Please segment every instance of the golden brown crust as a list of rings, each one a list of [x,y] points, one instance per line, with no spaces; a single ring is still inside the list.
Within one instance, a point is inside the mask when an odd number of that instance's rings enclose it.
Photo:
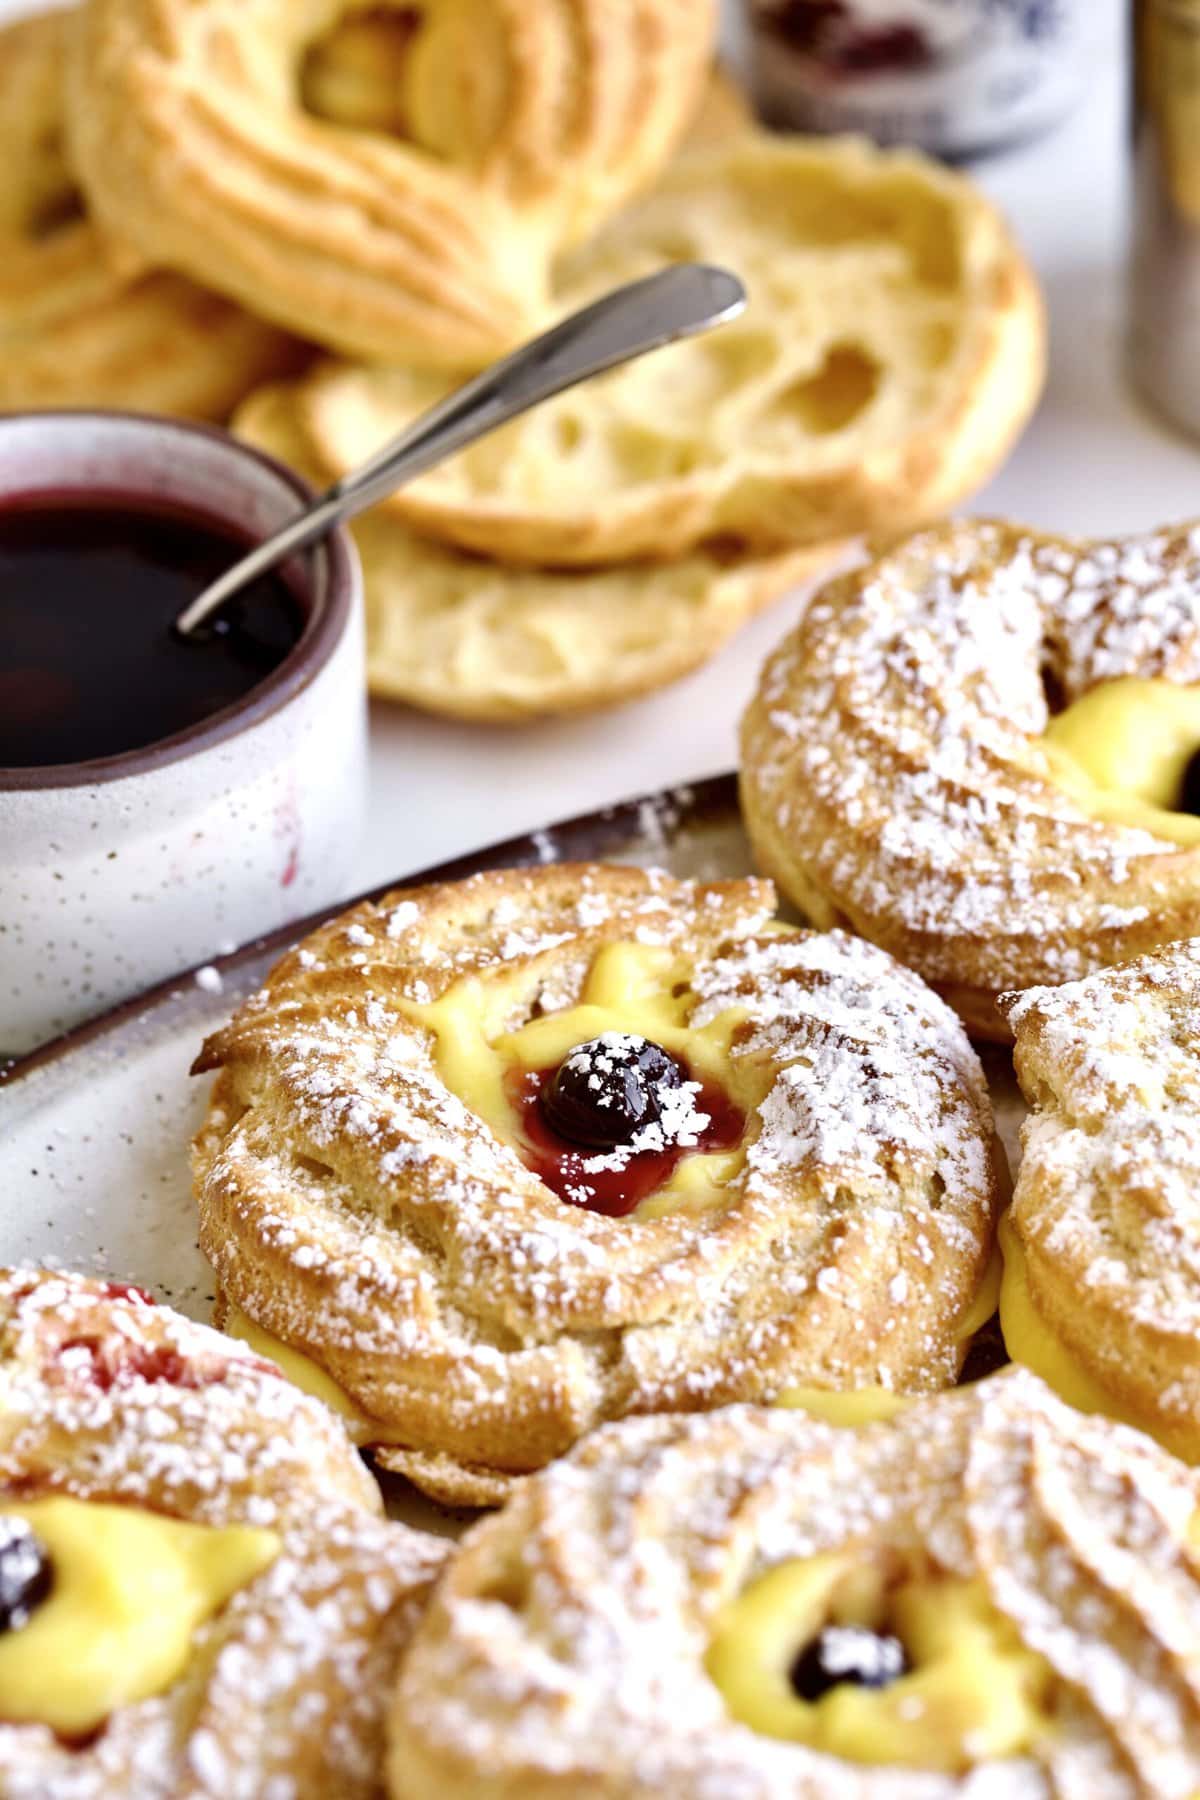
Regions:
[[[620,704],[682,677],[709,658],[755,613],[837,563],[844,549],[836,543],[761,558],[699,553],[673,565],[635,564],[599,571],[508,569],[431,542],[376,508],[352,527],[363,565],[368,637],[368,677],[373,693],[453,717],[502,724]],[[286,461],[320,488],[336,478],[303,433],[294,386],[281,385],[260,390],[239,410],[234,427],[246,440]]]
[[[696,111],[689,122],[687,134],[680,148],[684,153],[725,143],[732,137],[758,128],[754,112],[736,78],[728,72],[722,63],[714,65]]]
[[[872,531],[905,529],[939,514],[975,488],[1002,460],[1031,411],[1044,379],[1044,320],[1035,281],[997,213],[970,183],[911,153],[879,152],[857,140],[785,141],[743,131],[713,150],[677,159],[658,184],[560,268],[555,303],[565,311],[675,258],[730,264],[746,280],[751,302],[741,319],[702,339],[676,346],[563,396],[389,497],[382,509],[425,534],[513,563],[576,567],[675,557],[722,538],[760,554]],[[419,368],[325,364],[296,393],[302,428],[325,463],[339,477],[445,394],[443,379]]]
[[[384,1695],[444,1556],[442,1544],[381,1519],[379,1495],[335,1417],[243,1347],[131,1291],[71,1275],[29,1269],[0,1271],[0,1511],[6,1491],[26,1499],[50,1492],[141,1507],[210,1525],[250,1524],[275,1530],[283,1541],[277,1558],[200,1631],[186,1673],[161,1696],[120,1708],[88,1746],[64,1745],[42,1726],[0,1724],[0,1788],[12,1800],[256,1800],[276,1789],[300,1800],[376,1800],[380,1786]]]
[[[794,1412],[736,1408],[694,1419],[631,1420],[596,1433],[567,1459],[524,1483],[509,1505],[471,1530],[422,1623],[401,1674],[392,1717],[397,1749],[388,1766],[393,1800],[575,1800],[690,1800],[736,1794],[740,1800],[926,1800],[1059,1800],[1100,1792],[1116,1800],[1189,1800],[1200,1782],[1200,1699],[1193,1648],[1200,1637],[1200,1569],[1189,1537],[1200,1492],[1196,1476],[1137,1433],[1071,1412],[1028,1372],[1011,1370],[957,1393],[924,1398],[886,1424],[840,1430]],[[960,1775],[851,1762],[755,1732],[730,1717],[703,1660],[720,1611],[761,1575],[787,1561],[847,1551],[863,1569],[874,1556],[924,1557],[949,1579],[980,1582],[1020,1643],[1050,1664],[1049,1727],[1023,1755],[988,1761]]]
[[[78,187],[66,164],[63,137],[63,78],[70,14],[53,12],[17,21],[0,31],[0,160],[6,172],[0,203],[0,410],[22,410],[66,406],[108,406],[223,420],[252,386],[300,368],[309,353],[283,333],[180,277],[155,271],[122,246],[110,241],[84,213]]]
[[[758,861],[788,896],[817,919],[847,923],[920,972],[981,1036],[1004,1041],[1009,1033],[993,1002],[1004,989],[1063,981],[1200,931],[1200,852],[1094,817],[1056,782],[1042,737],[1050,716],[1044,676],[1067,704],[1099,683],[1124,675],[1200,681],[1200,541],[1186,524],[1127,540],[1081,542],[985,519],[937,526],[894,545],[819,592],[801,623],[768,661],[742,725],[742,810]]]
[[[1111,1399],[1114,1410],[1137,1421],[1189,1462],[1200,1461],[1200,951],[1195,938],[1078,982],[1003,996],[1001,1009],[1015,1029],[1015,1065],[1022,1089],[1035,1109],[1023,1129],[1024,1152],[1010,1220],[1021,1249],[1031,1302],[1069,1356]]]
[[[76,38],[71,109],[73,151],[100,219],[152,254],[283,325],[355,354],[416,360],[456,369],[483,364],[532,332],[546,311],[549,264],[558,251],[597,224],[661,165],[686,127],[707,74],[715,22],[708,0],[429,0],[401,70],[405,134],[331,123],[305,111],[299,99],[305,56],[352,10],[340,0],[92,0]]]
[[[398,893],[335,920],[277,966],[266,987],[205,1045],[196,1069],[221,1071],[194,1155],[201,1239],[226,1297],[266,1331],[315,1360],[343,1389],[403,1454],[389,1460],[445,1498],[493,1499],[503,1478],[540,1466],[606,1417],[767,1397],[787,1385],[933,1387],[953,1382],[965,1353],[964,1322],[990,1258],[998,1184],[983,1075],[954,1019],[916,979],[869,946],[837,935],[761,934],[773,896],[761,882],[695,886],[631,869],[565,865]],[[471,974],[504,985],[508,1027],[573,1006],[602,945],[664,945],[690,985],[694,1022],[740,1006],[726,1087],[760,1070],[764,1097],[749,1114],[744,1159],[712,1206],[616,1220],[563,1202],[444,1084],[430,1026],[413,1013]]]

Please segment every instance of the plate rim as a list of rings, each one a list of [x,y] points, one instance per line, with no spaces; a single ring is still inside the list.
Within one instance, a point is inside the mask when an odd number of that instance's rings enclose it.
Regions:
[[[590,833],[587,861],[598,855],[606,842],[630,838],[630,827],[643,822],[646,808],[652,809],[670,832],[738,807],[738,771],[728,771],[647,791],[538,826],[400,876],[323,907],[243,943],[232,950],[185,967],[16,1058],[0,1061],[0,1093],[147,1014],[206,969],[221,975],[236,972],[243,964],[273,951],[282,953],[303,936],[363,902],[375,902],[402,888],[458,879],[500,868],[539,866],[570,859],[544,855],[547,843],[562,838],[569,853],[571,840]]]

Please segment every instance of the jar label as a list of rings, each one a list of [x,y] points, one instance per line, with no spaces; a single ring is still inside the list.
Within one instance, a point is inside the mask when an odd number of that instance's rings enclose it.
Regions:
[[[751,0],[753,31],[752,73],[758,106],[769,123],[820,131],[862,130],[881,142],[910,142],[947,154],[961,154],[1036,131],[1066,109],[1081,89],[1085,60],[1080,54],[1085,0]]]

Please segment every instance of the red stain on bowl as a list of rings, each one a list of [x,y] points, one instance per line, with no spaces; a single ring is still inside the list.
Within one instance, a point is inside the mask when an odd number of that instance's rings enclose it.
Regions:
[[[293,884],[299,872],[300,865],[302,834],[302,819],[294,788],[291,784],[276,804],[274,811],[274,824],[275,836],[283,841],[285,857],[278,884],[285,889]]]

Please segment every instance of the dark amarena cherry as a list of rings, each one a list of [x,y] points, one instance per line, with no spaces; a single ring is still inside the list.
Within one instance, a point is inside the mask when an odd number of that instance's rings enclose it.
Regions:
[[[28,1623],[36,1610],[49,1595],[53,1582],[53,1568],[46,1549],[26,1522],[16,1516],[0,1514],[0,1634],[18,1630]]]
[[[41,767],[97,760],[128,753],[182,733],[244,698],[288,657],[304,631],[304,612],[282,575],[271,572],[229,605],[202,639],[182,640],[171,629],[179,610],[247,550],[246,541],[215,520],[126,497],[62,494],[0,506],[0,769]]]
[[[682,1067],[683,1080],[695,1086],[687,1132],[672,1131],[665,1119],[661,1145],[638,1148],[628,1145],[588,1145],[567,1137],[552,1124],[545,1096],[560,1072],[560,1067],[529,1071],[511,1070],[506,1081],[507,1090],[520,1121],[523,1160],[559,1198],[609,1217],[624,1217],[635,1211],[644,1199],[664,1188],[681,1159],[689,1153],[707,1154],[729,1149],[741,1142],[745,1129],[745,1116],[716,1083],[699,1081],[686,1065]],[[679,1101],[686,1099],[677,1086],[671,1090]],[[668,1090],[659,1088],[660,1103]]]
[[[789,1672],[790,1683],[798,1697],[808,1702],[814,1702],[839,1685],[847,1684],[874,1689],[885,1688],[908,1672],[910,1665],[901,1641],[892,1635],[881,1635],[863,1627],[827,1625],[798,1655]]]
[[[932,61],[932,49],[919,24],[875,22],[862,16],[848,0],[780,0],[765,16],[774,33],[795,49],[821,59],[829,66],[849,75],[920,68]]]
[[[679,1064],[659,1046],[638,1035],[610,1032],[577,1046],[566,1057],[542,1095],[542,1103],[548,1123],[564,1140],[596,1150],[610,1150],[630,1143],[643,1127],[661,1117],[663,1094],[680,1086],[685,1076]]]
[[[1180,799],[1176,810],[1194,815],[1200,816],[1200,751],[1197,751],[1188,762],[1184,774]]]

